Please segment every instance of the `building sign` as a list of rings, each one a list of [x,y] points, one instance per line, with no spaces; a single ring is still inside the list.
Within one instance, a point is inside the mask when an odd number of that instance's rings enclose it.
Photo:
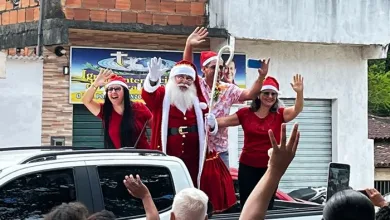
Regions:
[[[129,86],[131,101],[141,101],[141,90],[148,71],[148,63],[152,57],[162,57],[164,67],[168,69],[167,73],[161,78],[164,85],[167,81],[170,69],[174,66],[176,62],[181,60],[183,56],[183,52],[177,51],[152,51],[121,49],[92,48],[78,47],[71,47],[70,58],[70,103],[74,104],[78,104],[82,103],[81,99],[85,92],[91,85],[94,81],[99,73],[100,68],[106,68],[111,69],[114,73],[123,77],[127,80]],[[234,83],[243,88],[245,87],[245,67],[246,59],[245,55],[238,54],[233,57],[234,64],[229,65],[231,73],[235,76]],[[95,94],[95,101],[102,103],[104,100],[104,88],[99,88]],[[194,53],[194,62],[198,69],[198,75],[202,75],[199,61],[200,57],[200,53]],[[224,60],[227,60],[227,56],[223,55]]]

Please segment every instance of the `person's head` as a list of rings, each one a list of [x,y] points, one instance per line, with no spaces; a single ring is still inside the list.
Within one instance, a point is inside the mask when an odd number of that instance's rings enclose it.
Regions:
[[[228,64],[227,68],[228,67],[229,78],[234,79],[236,72],[236,68],[235,63],[233,60]]]
[[[172,205],[171,220],[207,220],[208,197],[204,192],[195,188],[188,188],[183,190],[176,194]]]
[[[104,136],[104,140],[105,148],[115,148],[111,139],[109,135],[109,128],[111,116],[114,110],[113,107],[123,106],[122,120],[120,126],[120,133],[121,147],[133,147],[134,144],[137,137],[128,134],[134,134],[134,114],[132,110],[132,104],[130,98],[128,87],[124,78],[116,75],[114,75],[106,86],[106,90],[105,99],[103,106],[103,118]]]
[[[378,212],[376,214],[376,220],[389,220],[390,218],[390,208],[389,206],[385,206],[381,208],[380,208]]]
[[[116,217],[111,211],[103,210],[101,211],[96,213],[92,215],[87,219],[89,220],[115,220],[116,218]]]
[[[280,107],[284,105],[278,97],[279,91],[279,84],[275,78],[268,76],[264,81],[259,96],[257,97],[252,101],[251,108],[252,111],[257,111],[260,107],[264,108],[269,109],[270,112],[277,112]]]
[[[207,81],[208,80],[212,80],[214,77],[215,69],[218,68],[218,71],[219,75],[222,75],[224,64],[222,59],[220,59],[218,66],[219,67],[216,66],[218,58],[217,53],[216,53],[212,51],[202,51],[200,57],[201,69],[203,74]]]
[[[53,208],[51,212],[46,215],[45,214],[44,220],[86,220],[87,218],[87,216],[85,216],[85,212],[81,209],[76,206],[76,205],[64,203],[54,208]]]
[[[323,212],[323,220],[375,220],[375,211],[374,206],[370,200],[366,196],[361,193],[354,190],[348,189],[349,190],[344,190],[336,193],[329,199],[325,205]]]
[[[123,77],[115,75],[109,80],[109,81],[105,87],[106,93],[105,98],[105,102],[109,102],[113,105],[119,106],[124,104],[125,100],[129,98],[129,92],[128,87],[126,81]]]
[[[193,102],[197,94],[195,83],[195,80],[197,76],[196,69],[194,65],[190,62],[186,61],[180,61],[172,68],[170,72],[169,79],[166,85],[166,91],[170,99],[170,103],[175,106],[179,108],[187,109],[191,109],[193,105]]]
[[[88,217],[89,216],[89,212],[86,206],[83,204],[79,202],[72,202],[70,203],[69,204],[69,205],[74,207],[78,210],[82,212],[85,217]]]

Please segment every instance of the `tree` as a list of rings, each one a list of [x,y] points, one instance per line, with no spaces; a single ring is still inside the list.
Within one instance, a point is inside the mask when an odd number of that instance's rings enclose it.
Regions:
[[[390,71],[386,71],[386,60],[375,60],[369,61],[368,76],[368,108],[370,113],[375,115],[382,116],[390,116]]]

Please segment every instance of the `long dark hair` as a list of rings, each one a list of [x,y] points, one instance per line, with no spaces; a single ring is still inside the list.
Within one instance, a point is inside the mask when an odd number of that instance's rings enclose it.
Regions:
[[[255,112],[259,109],[261,105],[261,101],[259,97],[257,96],[256,98],[252,100],[252,102],[250,106],[250,110],[253,112]],[[282,102],[278,97],[275,102],[271,108],[270,107],[270,112],[278,112],[278,109],[283,106],[283,104]]]
[[[121,147],[133,147],[136,139],[135,129],[134,122],[134,114],[132,106],[132,102],[130,100],[129,91],[126,87],[121,86],[123,90],[124,112],[123,110],[122,120],[120,124],[120,135]],[[112,116],[113,106],[110,100],[109,100],[107,91],[106,90],[105,100],[103,106],[103,118],[104,140],[104,147],[107,149],[116,149],[109,135],[109,129],[111,114]]]

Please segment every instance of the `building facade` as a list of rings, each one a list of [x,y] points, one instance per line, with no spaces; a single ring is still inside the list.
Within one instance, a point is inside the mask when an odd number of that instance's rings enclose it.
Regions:
[[[389,14],[390,6],[386,0],[359,1],[348,0],[344,1],[293,1],[271,0],[253,1],[215,0],[209,2],[209,27],[225,28],[235,39],[235,50],[246,54],[248,58],[264,58],[271,57],[271,64],[269,73],[278,79],[281,86],[282,98],[287,99],[286,103],[291,105],[295,94],[289,85],[295,72],[304,75],[305,106],[301,115],[295,120],[301,124],[302,135],[298,155],[282,180],[281,187],[288,191],[294,188],[308,186],[326,186],[328,162],[348,163],[351,167],[350,185],[354,188],[364,188],[374,185],[374,156],[373,140],[368,139],[367,120],[367,60],[385,58],[390,40],[390,19]],[[231,152],[238,151],[242,143],[242,133],[239,127],[232,137],[237,137],[237,140],[231,139]],[[255,70],[247,69],[247,86],[251,85],[257,75]]]

